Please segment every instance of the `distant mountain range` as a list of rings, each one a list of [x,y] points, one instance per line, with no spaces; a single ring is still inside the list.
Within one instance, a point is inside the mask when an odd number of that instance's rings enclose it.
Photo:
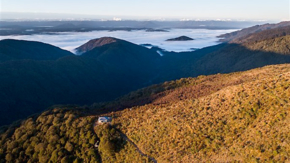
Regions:
[[[286,26],[287,22],[282,25],[272,25],[273,28],[261,31],[259,30],[248,35],[234,34],[228,34],[224,36],[231,36],[231,41],[214,46],[205,48],[191,52],[173,53],[175,52],[162,52],[163,56],[157,53],[158,48],[154,47],[150,49],[119,39],[106,37],[92,40],[76,49],[82,55],[76,56],[69,52],[50,45],[38,42],[15,40],[4,40],[0,41],[0,103],[1,107],[0,112],[0,125],[7,124],[18,119],[24,118],[29,115],[40,112],[50,106],[57,104],[67,104],[90,105],[94,103],[112,100],[120,96],[143,87],[171,80],[187,77],[195,77],[199,75],[206,75],[218,73],[227,73],[237,71],[241,71],[273,64],[290,63],[289,40],[289,26]],[[234,35],[239,37],[234,38]]]
[[[77,21],[70,21],[66,20],[60,21],[18,21],[0,21],[0,36],[19,35],[27,35],[48,33],[61,32],[85,32],[99,30],[110,30],[108,31],[123,30],[127,31],[136,30],[145,30],[148,32],[152,32],[157,31],[166,32],[166,29],[175,28],[201,29],[212,29],[210,30],[219,29],[239,29],[252,26],[263,22],[241,21],[217,21],[213,20],[203,21],[158,21],[153,20],[149,21],[135,21],[133,20],[115,21],[110,20],[106,21],[89,20]]]

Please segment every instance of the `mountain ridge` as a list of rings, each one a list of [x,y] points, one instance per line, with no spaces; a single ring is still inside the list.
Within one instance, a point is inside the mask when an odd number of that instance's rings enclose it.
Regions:
[[[221,39],[221,41],[228,42],[234,39],[238,39],[246,36],[249,35],[263,31],[267,31],[266,30],[278,28],[288,26],[290,25],[290,21],[285,21],[275,24],[268,24],[258,25],[247,28],[245,28],[241,30],[230,33],[224,34],[219,36]]]

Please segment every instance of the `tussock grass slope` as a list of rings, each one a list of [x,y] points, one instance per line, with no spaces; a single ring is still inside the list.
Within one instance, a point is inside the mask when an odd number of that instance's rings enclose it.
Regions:
[[[130,108],[116,114],[118,118],[114,121],[123,132],[129,136],[138,146],[159,161],[168,162],[204,162],[208,161],[221,162],[231,162],[236,161],[249,162],[260,161],[264,162],[289,160],[290,142],[289,132],[290,110],[290,65],[279,65],[277,66],[269,66],[259,69],[227,75],[220,75],[221,79],[215,82],[227,83],[228,79],[232,79],[243,76],[244,81],[239,84],[226,86],[219,90],[213,93],[208,93],[201,97],[189,96],[186,98],[174,101],[169,101],[158,105],[154,104],[150,104]],[[174,90],[180,93],[178,94],[183,96],[182,87],[193,87],[186,84],[188,86],[180,86]],[[247,80],[246,76],[252,77]],[[186,95],[189,92],[184,91]]]

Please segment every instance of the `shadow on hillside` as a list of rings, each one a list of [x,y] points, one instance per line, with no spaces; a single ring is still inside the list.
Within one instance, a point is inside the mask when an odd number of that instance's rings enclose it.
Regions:
[[[290,53],[286,54],[281,54],[273,52],[269,52],[260,50],[251,50],[241,45],[237,44],[224,44],[210,47],[211,48],[222,47],[205,55],[205,51],[209,51],[207,48],[199,50],[195,52],[185,53],[171,53],[165,54],[165,60],[169,60],[162,71],[163,77],[158,78],[154,83],[161,83],[169,80],[173,80],[181,78],[194,77],[201,75],[210,75],[220,73],[229,73],[248,70],[265,66],[279,64],[290,63]],[[162,92],[166,90],[166,85],[158,84],[160,85],[155,85],[132,92],[126,95],[119,98],[114,101],[102,103],[96,103],[90,107],[90,114],[105,114],[122,110],[128,108],[145,105],[151,103],[157,99],[163,97]],[[192,57],[191,55],[197,55],[201,56],[196,61],[196,57]]]
[[[227,73],[248,70],[268,65],[279,64],[290,63],[290,52],[288,48],[286,52],[284,50],[284,54],[272,52],[268,52],[264,50],[251,50],[246,47],[239,44],[227,44],[225,47],[213,52],[206,55],[198,61],[197,61],[195,66],[193,70],[196,72],[193,72],[194,76],[201,75],[206,75],[220,73]],[[271,49],[278,51],[280,49]]]
[[[56,104],[63,104],[90,105],[95,102],[104,101],[108,101],[129,93],[140,88],[172,80],[189,77],[196,77],[200,75],[207,75],[219,73],[226,73],[247,70],[268,65],[290,63],[290,55],[255,50],[250,50],[238,44],[222,44],[205,48],[192,52],[177,53],[167,52],[156,60],[145,67],[140,66],[137,62],[134,68],[127,66],[125,70],[120,70],[123,66],[121,63],[119,67],[106,67],[106,64],[97,60],[90,58],[71,56],[62,58],[56,61],[44,62],[40,62],[32,60],[18,61],[13,61],[0,64],[0,104],[1,108],[0,113],[0,125],[11,123],[13,121],[27,117],[27,116],[44,110],[50,106]],[[114,102],[97,103],[89,107],[89,114],[104,114],[150,103],[159,96],[152,98],[152,96],[165,90],[165,86],[157,85],[148,89],[143,89],[118,99]],[[121,72],[114,72],[119,69]]]

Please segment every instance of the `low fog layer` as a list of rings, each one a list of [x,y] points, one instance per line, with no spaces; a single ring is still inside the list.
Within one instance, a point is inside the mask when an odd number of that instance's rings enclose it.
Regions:
[[[222,34],[231,32],[236,30],[218,30],[196,29],[172,29],[167,32],[147,32],[143,30],[129,31],[103,31],[81,32],[66,32],[56,33],[48,35],[47,34],[35,35],[9,36],[0,36],[0,39],[18,39],[25,40],[38,41],[51,44],[70,51],[92,39],[108,36],[117,38],[125,40],[132,42],[136,44],[152,44],[153,46],[157,46],[165,50],[170,51],[180,52],[185,51],[192,51],[192,49],[201,48],[218,44],[218,38],[216,37]],[[178,37],[183,35],[195,39],[191,41],[172,41],[170,42],[165,40]]]

